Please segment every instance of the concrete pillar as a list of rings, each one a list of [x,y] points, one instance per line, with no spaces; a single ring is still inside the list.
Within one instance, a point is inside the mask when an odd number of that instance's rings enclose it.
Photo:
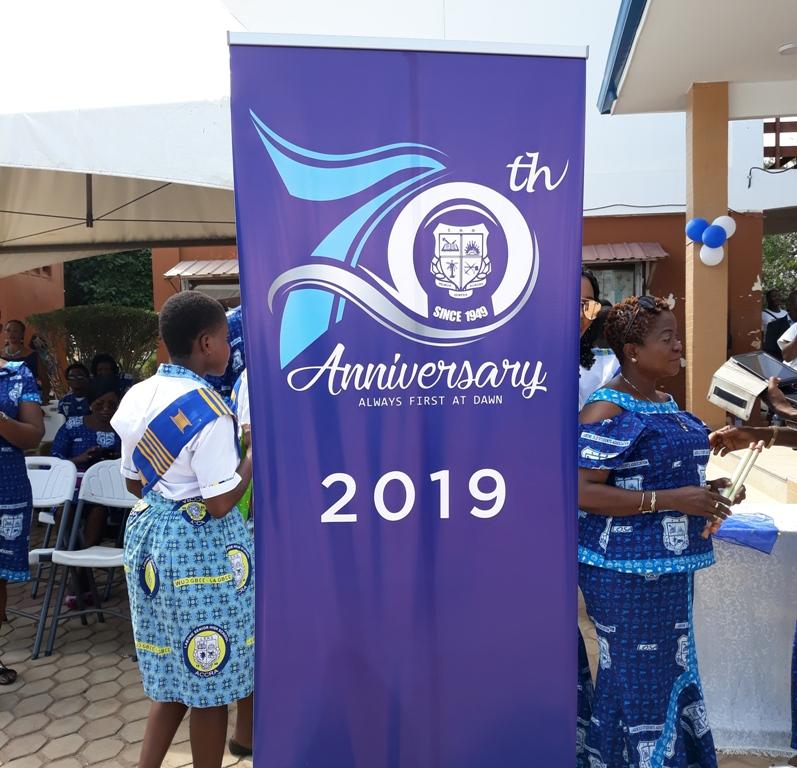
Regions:
[[[725,423],[725,412],[709,403],[706,399],[712,375],[726,360],[728,332],[728,246],[726,242],[726,257],[721,265],[713,267],[704,266],[699,258],[700,244],[686,243],[686,298],[684,338],[686,345],[686,408],[700,417],[710,426],[717,427]],[[694,83],[688,94],[686,129],[686,218],[701,217],[709,221],[728,212],[728,83]]]

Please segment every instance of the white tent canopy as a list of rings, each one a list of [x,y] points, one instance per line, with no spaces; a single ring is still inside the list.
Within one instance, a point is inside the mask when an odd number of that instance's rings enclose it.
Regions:
[[[142,0],[136,4],[87,0],[77,5],[50,0],[0,3],[0,276],[94,253],[169,243],[192,244],[233,242],[235,236],[229,118],[229,71],[226,31],[242,29],[236,19],[216,0]]]

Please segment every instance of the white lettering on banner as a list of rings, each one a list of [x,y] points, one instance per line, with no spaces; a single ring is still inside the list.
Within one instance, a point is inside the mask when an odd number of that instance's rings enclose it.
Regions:
[[[512,361],[505,359],[500,362],[486,361],[475,367],[467,360],[460,363],[440,361],[420,363],[403,362],[399,353],[395,354],[393,363],[343,363],[345,346],[339,342],[323,364],[296,368],[287,373],[287,382],[294,391],[300,392],[307,391],[326,378],[327,391],[332,395],[338,395],[350,389],[357,391],[365,390],[390,391],[399,389],[404,390],[414,386],[424,389],[432,389],[438,386],[444,386],[450,389],[497,389],[505,385],[520,390],[524,399],[531,399],[538,391],[547,392],[546,377],[542,362]]]
[[[416,486],[409,474],[396,470],[387,472],[377,479],[373,494],[374,506],[381,517],[390,522],[400,521],[405,518],[412,512],[416,498]],[[468,487],[472,500],[490,505],[485,507],[474,504],[470,510],[470,515],[484,520],[497,516],[503,508],[506,500],[506,482],[501,472],[495,469],[485,468],[474,472],[469,479]],[[344,494],[332,503],[321,515],[321,523],[357,523],[357,513],[341,511],[356,497],[357,485],[355,478],[345,473],[331,473],[321,482],[324,487],[329,488],[337,482],[344,485]],[[429,475],[429,479],[434,483],[439,483],[439,519],[450,519],[450,470],[440,470]],[[404,503],[397,509],[389,509],[385,498],[387,486],[395,482],[403,487]],[[486,479],[493,486],[487,490],[483,490],[482,483]]]
[[[569,166],[569,159],[556,183],[551,183],[552,175],[549,166],[543,165],[538,168],[539,152],[526,152],[525,157],[530,159],[524,162],[524,155],[518,155],[513,162],[506,166],[510,171],[509,187],[511,191],[516,192],[526,189],[527,193],[534,193],[534,187],[539,177],[543,176],[544,185],[548,191],[552,191],[560,185],[566,176]],[[528,175],[518,182],[518,174],[520,170],[528,171]]]

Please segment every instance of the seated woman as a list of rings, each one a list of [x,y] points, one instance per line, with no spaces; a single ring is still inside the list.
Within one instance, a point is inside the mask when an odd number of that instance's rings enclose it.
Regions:
[[[727,479],[706,483],[706,467],[710,453],[707,427],[695,416],[681,410],[671,397],[657,389],[661,381],[679,373],[683,351],[674,315],[663,300],[646,297],[627,299],[610,310],[604,333],[622,367],[618,375],[589,398],[580,418],[579,455],[579,581],[588,613],[596,626],[600,654],[591,721],[578,738],[585,745],[579,765],[651,768],[716,768],[717,762],[699,679],[692,620],[693,572],[713,564],[712,542],[707,534],[715,523],[730,514],[729,501],[719,492],[730,484]]]
[[[90,379],[89,370],[81,363],[73,363],[65,369],[65,378],[71,391],[59,401],[57,410],[67,418],[83,416],[90,414],[88,398]]]
[[[70,417],[56,434],[51,451],[52,456],[72,461],[80,473],[101,460],[118,459],[121,454],[121,441],[111,425],[110,420],[117,410],[120,400],[117,388],[118,382],[112,378],[98,378],[91,381],[87,394],[90,412],[87,416]],[[103,535],[105,524],[105,510],[101,507],[92,507],[88,512],[84,534],[84,546],[92,546],[99,543]]]
[[[118,392],[120,397],[136,383],[131,375],[122,373],[117,362],[110,354],[104,353],[100,353],[95,355],[91,362],[90,368],[92,377],[97,378],[112,378],[116,380],[118,385]]]

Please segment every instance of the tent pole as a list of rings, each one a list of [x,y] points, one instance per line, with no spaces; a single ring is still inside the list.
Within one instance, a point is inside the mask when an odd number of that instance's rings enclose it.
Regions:
[[[93,195],[92,174],[86,174],[85,180],[86,186],[86,227],[93,228],[94,221],[93,212]]]

